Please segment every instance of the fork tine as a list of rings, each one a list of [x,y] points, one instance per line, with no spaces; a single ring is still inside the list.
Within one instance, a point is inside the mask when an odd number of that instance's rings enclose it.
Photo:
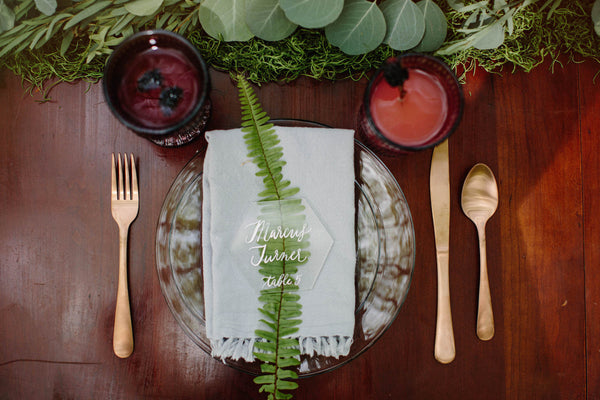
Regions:
[[[123,171],[121,157],[121,155],[122,154],[118,153],[118,199],[123,200],[124,191],[123,184]]]
[[[124,199],[126,200],[130,200],[131,198],[130,175],[130,171],[128,166],[127,153],[124,153],[123,156],[124,170],[125,182],[125,186]]]
[[[132,199],[136,202],[139,198],[139,192],[138,187],[137,174],[134,156],[135,155],[131,154],[131,169],[132,191]]]
[[[114,153],[112,153],[111,158],[111,200],[117,200],[117,191],[116,172],[115,157]]]

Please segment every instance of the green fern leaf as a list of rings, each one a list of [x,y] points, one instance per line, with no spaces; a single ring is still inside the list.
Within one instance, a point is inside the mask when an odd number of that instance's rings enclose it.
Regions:
[[[254,382],[258,384],[271,384],[275,383],[275,376],[271,374],[267,374],[269,375],[265,375],[257,376],[258,377],[254,378]]]
[[[261,371],[262,373],[266,373],[275,374],[276,372],[276,368],[275,366],[271,364],[264,363],[260,365]]]
[[[285,364],[285,361],[278,361],[276,356],[274,355],[276,354],[268,353],[254,352],[254,356],[259,360],[264,362],[265,363],[271,364],[276,368],[281,367],[281,365]]]
[[[279,360],[278,365],[281,368],[288,368],[288,367],[300,365],[300,361],[298,359],[294,358],[289,358],[287,359],[283,359]]]
[[[257,195],[261,211],[261,219],[274,226],[287,227],[298,227],[305,223],[305,207],[297,196],[301,189],[292,186],[291,180],[284,179],[283,168],[286,164],[284,157],[284,150],[266,112],[263,111],[253,90],[241,74],[238,78],[239,97],[241,105],[242,122],[241,124],[248,155],[257,168],[256,176],[261,177],[264,187]],[[289,368],[296,367],[300,364],[300,352],[298,339],[290,337],[298,332],[302,314],[298,286],[294,283],[280,285],[262,290],[258,298],[262,305],[259,310],[264,318],[259,320],[266,329],[258,329],[254,332],[261,340],[256,341],[254,355],[261,362],[261,375],[255,378],[254,382],[260,386],[259,392],[269,393],[267,399],[279,400],[292,398],[293,394],[281,392],[297,389],[298,385],[294,380],[298,378],[297,373]],[[265,279],[292,276],[298,272],[298,268],[306,261],[293,260],[279,255],[300,249],[307,255],[311,254],[305,250],[309,245],[309,235],[305,234],[301,240],[281,238],[271,241],[262,241],[265,257],[258,271]]]

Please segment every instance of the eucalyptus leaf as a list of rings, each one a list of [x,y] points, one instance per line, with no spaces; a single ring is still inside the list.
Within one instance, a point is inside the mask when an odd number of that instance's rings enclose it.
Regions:
[[[466,50],[471,47],[471,42],[470,37],[462,40],[452,42],[444,46],[436,52],[436,55],[450,55],[458,53]]]
[[[71,44],[74,37],[74,33],[73,30],[68,30],[65,34],[61,43],[60,52],[61,56],[65,55],[68,49]]]
[[[67,30],[68,29],[78,24],[84,20],[91,17],[95,15],[106,8],[111,5],[111,1],[100,1],[88,6],[78,13],[72,17],[70,21],[66,23],[63,29]]]
[[[518,4],[518,8],[521,9],[537,2],[539,0],[525,0],[519,3]],[[559,3],[563,0],[555,0],[556,3]]]
[[[133,25],[129,25],[123,30],[122,35],[123,37],[127,37],[133,35],[134,33]]]
[[[465,6],[464,3],[458,1],[452,0],[447,0],[448,5],[454,10],[458,12],[462,12],[462,10]]]
[[[125,14],[119,18],[118,22],[112,26],[109,32],[109,35],[115,35],[121,33],[123,29],[125,29],[132,21],[135,17],[134,15],[130,14]]]
[[[4,2],[5,1],[0,0],[0,33],[9,30],[13,28],[15,23],[15,14],[12,9],[9,8]]]
[[[485,0],[470,4],[464,5],[466,4],[454,1],[448,0],[449,5],[456,11],[463,13],[468,13],[474,11],[485,9],[488,7],[488,0]]]
[[[158,18],[158,19],[155,26],[156,26],[157,29],[162,29],[166,22],[168,17],[169,17],[169,14],[165,13]]]
[[[509,7],[509,6],[506,0],[494,0],[493,10],[496,12],[497,12],[506,8]]]
[[[481,12],[481,10],[476,10],[478,11],[473,12],[465,21],[463,24],[463,28],[470,29],[472,29],[480,27],[482,23],[482,18],[480,18]]]
[[[593,5],[591,13],[592,22],[594,23],[594,28],[597,35],[600,35],[600,0],[596,0]]]
[[[0,57],[1,57],[8,53],[15,48],[20,45],[23,44],[27,45],[28,44],[27,39],[28,39],[32,36],[33,32],[34,31],[27,31],[12,39],[10,43],[5,46],[0,51]]]
[[[123,6],[121,7],[115,8],[110,11],[110,16],[117,17],[129,14],[129,13],[125,7]]]
[[[98,50],[99,45],[97,43],[93,45],[92,45],[90,49],[86,58],[86,63],[89,64],[95,57],[98,53],[97,48]]]
[[[15,36],[23,31],[27,31],[26,26],[22,24],[18,24],[20,25],[17,25],[12,29],[8,32],[0,35],[0,49],[2,49],[6,46],[10,44]]]
[[[15,20],[18,21],[24,17],[26,15],[27,15],[30,10],[35,7],[35,3],[34,0],[22,0],[24,1],[15,2],[17,3],[13,2],[10,4],[15,4],[13,10],[13,11],[15,15]]]
[[[503,18],[501,18],[501,22],[504,18],[506,21],[506,31],[507,29],[509,35],[512,35],[514,31],[514,14],[515,14],[517,10],[515,9],[512,9],[508,10]]]
[[[507,29],[509,36],[513,34],[514,32],[514,19],[512,18],[507,21]]]
[[[351,55],[363,54],[373,50],[379,46],[385,37],[386,31],[386,22],[383,14],[375,2],[361,1],[354,1],[347,4],[339,18],[333,23],[329,25],[325,28],[325,33],[328,40],[331,44],[338,47],[345,53]]]
[[[152,15],[157,12],[163,3],[163,0],[136,0],[125,3],[124,8],[130,13],[137,16],[147,16]]]
[[[214,38],[226,41],[246,41],[253,37],[253,35],[248,28],[245,21],[245,0],[204,0],[201,4],[199,10],[199,20],[206,33]]]
[[[424,52],[431,52],[440,48],[446,39],[448,26],[445,15],[438,5],[431,0],[423,0],[417,3],[423,14],[425,22],[425,33],[420,43],[414,49],[415,51]]]
[[[29,41],[31,38],[30,37],[25,40],[17,47],[13,50],[15,53],[19,53],[21,52],[28,47]],[[33,33],[32,31],[31,33]]]
[[[29,44],[29,48],[32,49],[34,49],[38,44],[38,43],[42,37],[45,33],[45,31],[43,30],[39,30],[35,36],[31,41]]]
[[[177,32],[181,34],[185,33],[190,25],[191,21],[191,19],[185,19],[182,23],[178,25],[177,30]]]
[[[53,15],[56,11],[57,5],[57,1],[55,0],[35,0],[36,7],[39,11],[45,15],[49,16]]]
[[[502,24],[498,22],[494,22],[486,27],[478,33],[474,34],[475,38],[473,42],[473,47],[480,50],[485,50],[498,48],[504,41],[504,28]]]
[[[71,14],[67,13],[62,13],[57,15],[53,18],[46,31],[46,35],[45,39],[46,41],[50,39],[56,32],[55,26],[58,26],[57,23],[62,20],[72,16]]]
[[[91,6],[95,3],[95,0],[83,0],[81,1],[80,1],[73,3],[73,10],[75,10],[82,11]]]
[[[298,25],[289,20],[279,5],[279,0],[246,0],[246,23],[250,31],[259,38],[269,41],[276,41],[281,40],[292,34]]]
[[[410,0],[385,0],[380,6],[386,22],[387,32],[383,41],[395,50],[405,50],[412,49],[420,43],[425,33],[425,22],[423,14],[421,10],[415,3]]]
[[[306,28],[321,28],[326,26],[337,20],[344,8],[344,0],[280,0],[280,6],[289,20],[296,24]]]
[[[547,18],[550,18],[552,15],[560,5],[561,1],[562,0],[555,0],[552,5],[547,15]]]

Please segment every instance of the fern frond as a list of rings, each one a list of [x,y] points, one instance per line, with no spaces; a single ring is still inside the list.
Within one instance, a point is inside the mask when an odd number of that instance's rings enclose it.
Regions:
[[[280,278],[287,281],[261,291],[259,297],[262,307],[258,309],[264,318],[260,320],[266,329],[256,329],[255,334],[263,340],[256,341],[254,356],[261,361],[261,375],[255,378],[254,382],[260,386],[259,391],[268,393],[268,400],[292,399],[293,394],[281,392],[297,389],[298,385],[294,380],[298,378],[297,373],[289,368],[298,367],[300,352],[298,339],[290,337],[298,332],[302,314],[300,296],[295,292],[300,289],[295,282],[288,283],[287,279],[298,272],[298,267],[305,263],[310,253],[304,250],[309,246],[309,235],[305,234],[301,240],[281,237],[274,240],[263,240],[258,243],[264,246],[264,256],[258,272],[269,284],[269,279]],[[265,188],[257,194],[261,212],[261,218],[267,223],[282,227],[300,227],[305,223],[304,207],[297,195],[301,189],[292,186],[291,181],[284,179],[283,168],[286,164],[284,158],[284,150],[266,112],[263,111],[253,90],[243,76],[238,75],[238,85],[242,114],[242,128],[248,156],[257,167],[256,176],[261,177]],[[305,259],[282,257],[292,251],[301,251],[306,255]]]

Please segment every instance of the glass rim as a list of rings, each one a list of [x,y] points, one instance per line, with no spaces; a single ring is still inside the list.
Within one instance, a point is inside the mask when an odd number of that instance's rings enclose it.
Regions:
[[[413,53],[411,52],[388,58],[377,70],[370,80],[364,93],[363,98],[364,110],[367,124],[377,137],[389,147],[404,152],[414,152],[434,147],[449,137],[456,129],[461,121],[464,107],[464,95],[459,82],[455,74],[445,62],[433,56],[422,53]],[[370,99],[372,91],[376,83],[383,79],[383,71],[385,62],[391,59],[399,60],[406,59],[415,59],[420,58],[426,59],[428,62],[438,64],[446,74],[451,77],[454,84],[457,89],[457,97],[458,103],[457,116],[445,134],[429,143],[418,145],[404,145],[393,141],[386,137],[379,129],[374,122],[370,107]]]
[[[104,96],[109,108],[119,121],[128,128],[138,133],[149,136],[165,136],[176,132],[190,123],[203,108],[208,99],[211,86],[209,71],[206,63],[196,47],[184,37],[176,33],[170,31],[159,29],[150,29],[135,33],[127,37],[115,48],[106,61],[103,72],[102,83]],[[159,128],[150,128],[133,122],[129,119],[117,108],[113,99],[109,92],[109,84],[112,67],[111,62],[115,61],[121,51],[130,43],[142,37],[149,37],[153,35],[167,37],[175,40],[183,45],[196,59],[189,59],[193,64],[199,68],[199,73],[204,77],[203,81],[196,105],[185,117],[175,124],[167,127]],[[185,55],[189,58],[188,54]]]

